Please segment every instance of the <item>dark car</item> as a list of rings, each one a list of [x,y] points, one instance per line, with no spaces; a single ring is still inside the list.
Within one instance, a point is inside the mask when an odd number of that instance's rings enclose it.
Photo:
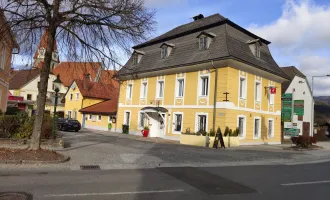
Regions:
[[[79,121],[77,120],[71,119],[67,119],[59,118],[57,121],[57,125],[59,130],[64,131],[68,131],[73,130],[77,132],[81,129],[81,125]]]

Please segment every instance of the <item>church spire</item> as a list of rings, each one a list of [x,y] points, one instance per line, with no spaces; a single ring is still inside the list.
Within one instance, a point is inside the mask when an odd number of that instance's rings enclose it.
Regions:
[[[46,29],[41,38],[40,42],[33,58],[34,58],[34,68],[42,68],[46,49],[47,45],[48,37],[48,30]],[[54,46],[52,54],[51,70],[56,67],[56,65],[60,63],[57,47],[56,40],[54,42]]]

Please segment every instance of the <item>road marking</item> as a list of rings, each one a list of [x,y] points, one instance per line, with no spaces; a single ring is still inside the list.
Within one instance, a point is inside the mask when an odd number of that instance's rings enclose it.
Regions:
[[[122,195],[139,194],[147,194],[164,193],[168,193],[181,192],[185,191],[182,189],[178,189],[176,190],[162,190],[146,191],[142,191],[124,192],[119,192],[101,193],[87,193],[69,194],[54,194],[44,195],[44,197],[69,197],[86,196],[105,196]]]
[[[292,183],[280,184],[283,186],[290,186],[301,185],[316,184],[330,183],[330,180],[326,180],[324,181],[307,182],[302,182]]]

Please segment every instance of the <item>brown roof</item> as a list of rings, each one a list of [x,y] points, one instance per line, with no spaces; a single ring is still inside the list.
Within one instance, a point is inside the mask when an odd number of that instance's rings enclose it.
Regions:
[[[290,85],[295,76],[298,76],[302,78],[306,78],[306,76],[294,66],[289,66],[285,67],[281,67],[282,71],[291,79],[288,81],[286,81],[281,84],[282,89],[282,93],[285,93],[288,88]]]
[[[114,77],[117,73],[119,71],[113,70],[103,70],[101,74],[100,78],[98,82],[106,84],[117,84],[119,83],[115,83],[119,81],[114,78]]]
[[[87,81],[87,85],[86,83],[87,88],[84,87],[84,80],[75,80],[76,85],[78,86],[79,90],[83,97],[95,98],[100,99],[112,99],[113,97],[117,98],[119,83],[117,84],[105,84],[97,82],[93,82]]]
[[[102,102],[86,107],[80,110],[79,111],[83,113],[94,114],[103,114],[105,115],[114,114],[117,112],[118,98],[119,97],[115,97],[110,100],[106,100]]]
[[[48,37],[48,31],[46,30],[42,36],[37,50],[36,50],[35,54],[33,58],[36,59],[37,59],[38,55],[38,49],[40,49],[42,47],[46,49],[47,45]],[[56,39],[54,42],[54,46],[53,50],[55,51],[56,50],[57,52],[57,48]]]
[[[21,88],[29,82],[37,77],[40,73],[39,69],[30,69],[26,70],[19,70],[15,75],[10,78],[9,83],[9,89],[11,90],[15,89],[19,89]]]
[[[53,74],[57,75],[59,74],[61,80],[66,87],[70,86],[74,80],[81,80],[84,78],[85,74],[90,74],[92,80],[94,81],[98,71],[99,67],[101,67],[101,63],[99,62],[62,62],[56,66],[53,70]]]

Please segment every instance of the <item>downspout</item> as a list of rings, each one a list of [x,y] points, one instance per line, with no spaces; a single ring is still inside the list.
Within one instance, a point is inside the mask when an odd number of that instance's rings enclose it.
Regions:
[[[218,70],[214,65],[213,59],[212,62],[211,61],[213,67],[215,70],[215,80],[214,95],[214,99],[213,114],[213,131],[215,131],[216,115],[216,109],[217,95],[218,75]]]
[[[218,70],[214,65],[214,63],[212,59],[211,63],[213,67],[214,70],[215,68],[215,80],[214,97],[213,114],[213,123],[212,128],[215,133],[215,129],[216,115],[216,104],[217,94],[217,90],[218,74]],[[209,147],[210,143],[210,135],[207,135],[206,138],[206,147]]]

